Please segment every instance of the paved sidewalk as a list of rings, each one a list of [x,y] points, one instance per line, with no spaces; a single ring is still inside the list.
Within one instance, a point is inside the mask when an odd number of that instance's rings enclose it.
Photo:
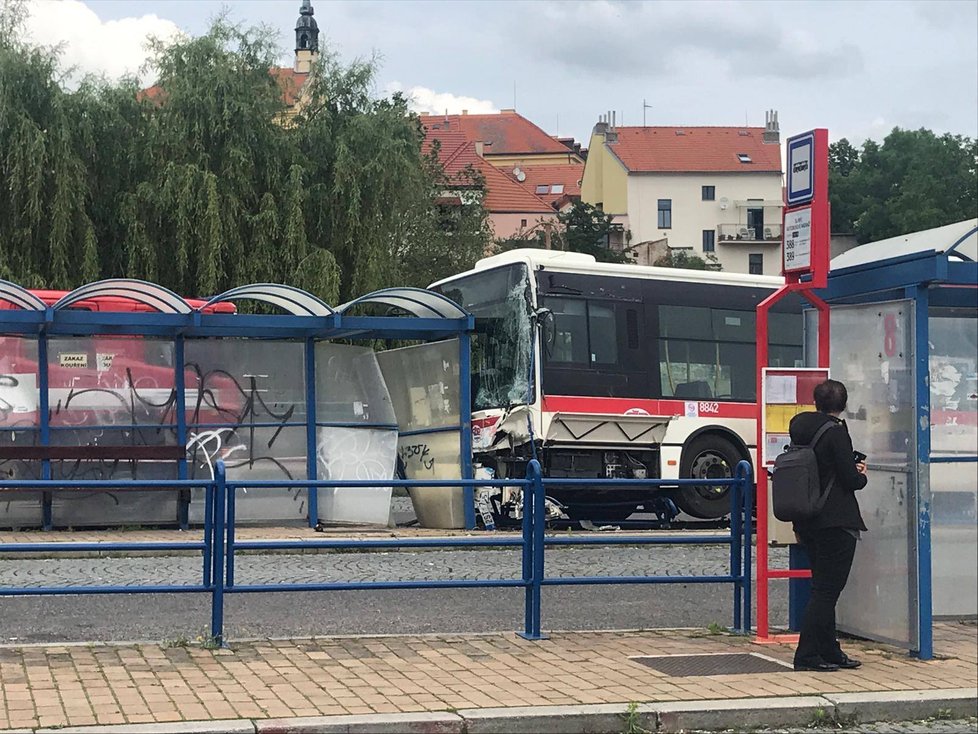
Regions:
[[[700,677],[671,677],[630,660],[633,656],[701,653],[756,652],[790,662],[792,650],[786,646],[755,646],[747,638],[689,630],[554,633],[549,641],[529,642],[511,634],[448,636],[404,636],[239,642],[220,650],[150,644],[0,647],[0,729],[216,720],[257,720],[372,714],[391,716],[441,712],[503,708],[530,717],[534,712],[583,711],[592,704],[615,704],[606,710],[624,712],[628,703],[694,708],[698,702],[739,708],[744,716],[803,700],[811,711],[855,693],[864,698],[883,691],[896,700],[917,702],[902,719],[940,715],[942,692],[964,690],[971,702],[978,682],[978,645],[974,624],[943,623],[934,631],[939,659],[922,663],[889,646],[853,642],[845,648],[865,662],[861,669],[830,674],[784,672]],[[565,706],[572,709],[517,708]],[[756,699],[772,699],[760,707]],[[352,731],[347,723],[337,730]]]

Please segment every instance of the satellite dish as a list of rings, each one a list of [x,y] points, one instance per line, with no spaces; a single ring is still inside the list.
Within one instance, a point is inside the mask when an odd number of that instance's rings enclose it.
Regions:
[[[726,210],[728,206],[729,202],[728,198],[726,197],[722,197],[719,201],[719,205],[721,210]]]
[[[524,182],[526,179],[526,174],[518,167],[513,168],[513,174],[516,179],[520,182]]]

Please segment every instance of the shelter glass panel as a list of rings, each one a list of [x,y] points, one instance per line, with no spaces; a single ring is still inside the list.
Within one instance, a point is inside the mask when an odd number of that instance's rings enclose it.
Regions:
[[[931,308],[929,315],[929,367],[931,414],[931,456],[943,458],[972,458],[978,455],[978,317],[975,308]],[[973,615],[978,613],[978,585],[975,572],[978,562],[978,476],[974,463],[957,462],[932,464],[930,468],[931,496],[931,527],[933,586],[933,611],[935,615]]]
[[[69,429],[79,435],[87,429],[132,427],[134,440],[149,444],[157,427],[175,422],[175,372],[173,343],[168,340],[134,336],[126,337],[51,337],[48,342],[49,398],[52,429]],[[112,441],[122,441],[120,437],[113,437]]]
[[[397,421],[389,392],[374,351],[370,348],[326,342],[318,342],[315,349],[316,373],[317,423],[333,422],[395,425]]]
[[[913,304],[907,300],[865,305],[832,307],[831,317],[831,376],[846,384],[849,397],[846,419],[855,449],[868,454],[869,482],[857,495],[868,532],[861,536],[849,581],[837,607],[839,628],[871,639],[887,641],[914,649],[918,646],[917,611],[916,482],[915,382],[913,372]]]
[[[38,425],[38,347],[36,339],[16,336],[2,336],[0,340],[0,428],[5,432],[29,428]]]
[[[460,423],[459,340],[453,339],[434,343],[418,345],[377,353],[377,360],[388,388],[398,424],[402,432],[456,426]]]
[[[192,479],[213,477],[213,465],[220,457],[226,461],[228,480],[305,479],[307,447],[304,343],[295,341],[230,339],[192,339],[185,344],[185,379],[189,472]],[[305,489],[270,488],[242,491],[237,494],[236,515],[239,520],[260,522],[302,519],[308,512]],[[203,516],[203,490],[194,490],[191,506],[191,519],[198,523]]]
[[[389,392],[373,350],[365,347],[322,342],[316,345],[317,447],[317,466],[319,479],[356,480],[390,479],[394,476],[397,454],[396,420]],[[390,514],[391,486],[360,488],[325,487],[319,489],[319,516],[327,522],[387,524]],[[348,425],[322,425],[325,423],[342,423]]]
[[[11,449],[38,444],[39,397],[38,390],[38,352],[36,339],[16,336],[0,336],[0,447]],[[18,491],[0,493],[0,527],[20,527],[40,525],[42,520],[41,492]],[[14,452],[7,458],[0,458],[0,478],[41,479],[41,462],[18,458]]]
[[[399,463],[406,479],[440,479],[461,477],[460,430],[445,430],[460,426],[459,380],[459,341],[455,339],[378,353],[377,358],[390,390],[401,433],[397,442]],[[464,505],[462,488],[410,489],[413,505],[422,527],[464,528]]]

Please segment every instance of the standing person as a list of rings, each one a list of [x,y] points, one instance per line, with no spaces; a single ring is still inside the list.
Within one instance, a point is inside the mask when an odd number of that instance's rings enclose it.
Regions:
[[[824,506],[815,517],[794,523],[795,534],[808,552],[812,574],[810,597],[803,618],[798,646],[794,658],[794,670],[827,671],[857,668],[862,663],[847,656],[841,649],[836,637],[836,604],[847,582],[860,533],[867,530],[860,513],[855,493],[867,485],[866,466],[854,452],[847,426],[841,417],[847,406],[847,390],[842,382],[827,379],[814,388],[815,412],[806,412],[795,416],[788,427],[793,444],[809,444],[821,426],[827,423],[834,425],[825,431],[814,448],[822,492],[829,491]]]

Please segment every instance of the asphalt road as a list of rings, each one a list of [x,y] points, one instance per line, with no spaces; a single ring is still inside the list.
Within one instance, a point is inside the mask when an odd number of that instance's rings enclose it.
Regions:
[[[229,595],[226,602],[226,635],[228,639],[358,634],[490,632],[521,629],[524,597],[519,589],[464,589],[460,590],[359,591],[246,594]],[[201,594],[0,597],[0,643],[14,644],[80,641],[165,640],[191,639],[206,632],[209,624],[209,596]],[[707,627],[710,623],[731,624],[732,592],[726,585],[678,584],[544,588],[543,623],[545,629],[617,629],[661,627]],[[509,550],[239,556],[235,580],[240,584],[267,582],[459,578],[515,578],[520,567],[518,554]],[[0,586],[99,585],[130,585],[140,583],[198,583],[201,559],[187,556],[127,558],[0,560]],[[548,576],[588,575],[695,574],[724,573],[726,548],[703,546],[645,548],[564,548],[547,551]],[[772,621],[787,618],[786,593],[775,585],[772,595]]]

